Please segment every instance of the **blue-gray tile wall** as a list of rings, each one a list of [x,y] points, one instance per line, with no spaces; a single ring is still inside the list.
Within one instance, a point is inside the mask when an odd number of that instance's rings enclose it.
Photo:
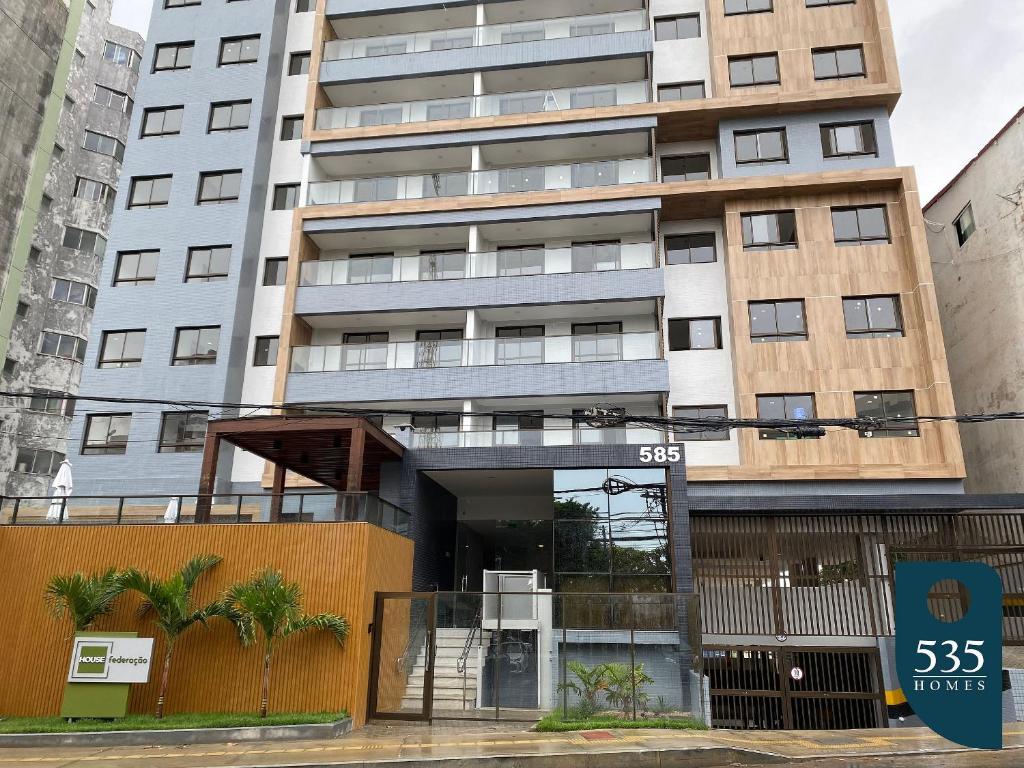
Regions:
[[[575,61],[603,60],[642,55],[653,52],[653,36],[650,30],[635,31],[456,49],[327,61],[321,65],[319,81],[323,85],[365,82],[453,73],[483,71],[515,67],[544,65]]]
[[[619,394],[668,392],[668,363],[663,360],[537,364],[414,369],[296,373],[289,374],[287,382],[288,401],[292,403],[336,402],[340,399],[350,402],[374,402],[392,400],[399,396],[404,400],[429,400]]]
[[[884,107],[871,109],[841,110],[804,113],[795,115],[765,116],[721,121],[719,128],[719,161],[721,177],[760,176],[893,167],[895,163],[888,113]],[[820,125],[830,123],[874,121],[878,148],[878,156],[846,158],[823,158]],[[790,162],[736,165],[734,132],[762,128],[782,128],[786,128]]]
[[[84,395],[213,401],[238,401],[248,340],[252,293],[256,282],[271,147],[275,137],[276,112],[291,0],[250,0],[244,3],[208,2],[198,6],[165,9],[162,2],[155,2],[129,136],[138,137],[146,108],[184,104],[184,118],[180,135],[131,140],[127,148],[107,251],[101,273],[99,295],[81,388]],[[82,405],[72,427],[68,454],[74,462],[76,492],[183,492],[197,484],[201,454],[158,454],[157,449],[161,406]],[[134,411],[126,456],[79,456],[86,412],[123,412]],[[171,367],[170,363],[176,326],[220,325],[220,343],[216,366]],[[96,366],[104,330],[147,329],[143,361],[140,368],[99,370]],[[232,245],[229,279],[205,284],[183,282],[189,247]],[[155,285],[112,288],[118,251],[157,249],[161,250]],[[237,169],[243,172],[240,200],[222,205],[196,206],[200,172]],[[125,210],[132,176],[173,174],[170,202],[165,209]],[[211,102],[252,99],[250,128],[228,133],[206,133]],[[217,66],[221,38],[257,34],[261,37],[257,63]],[[195,40],[191,69],[179,71],[152,72],[156,44]],[[230,454],[221,465],[226,478]]]
[[[659,268],[625,270],[602,272],[408,282],[300,287],[297,292],[295,311],[297,315],[335,314],[413,310],[418,309],[445,309],[523,305],[548,305],[583,301],[592,302],[628,300],[661,297],[665,296],[664,271]]]

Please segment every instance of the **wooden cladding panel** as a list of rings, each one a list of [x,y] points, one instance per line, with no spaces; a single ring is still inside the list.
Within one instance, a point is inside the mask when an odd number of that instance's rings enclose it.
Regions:
[[[776,2],[773,12],[726,16],[722,2],[710,3],[709,34],[712,62],[712,78],[715,94],[772,94],[785,99],[798,98],[809,92],[852,93],[865,84],[899,86],[885,0],[860,0],[856,3],[820,8],[807,8],[804,2]],[[814,77],[811,56],[812,48],[863,45],[866,77],[817,81]],[[751,54],[777,52],[779,57],[780,85],[731,88],[729,75],[729,57]]]
[[[855,416],[854,391],[914,390],[918,415],[948,415],[954,410],[927,249],[922,240],[920,213],[911,210],[913,178],[908,172],[899,188],[888,191],[834,191],[830,193],[754,197],[726,202],[727,277],[734,337],[733,349],[739,416],[751,419],[757,416],[756,395],[814,393],[818,418],[839,418]],[[740,430],[741,467],[696,469],[693,479],[863,477],[963,477],[964,470],[957,426],[944,424],[922,424],[920,438],[864,439],[851,430],[834,430],[821,440],[782,441],[760,440],[755,430]],[[845,295],[900,295],[906,336],[899,339],[856,340],[846,338],[842,301]],[[804,299],[809,341],[757,344],[750,342],[749,302],[774,299]],[[831,207],[885,203],[893,244],[878,246],[837,246],[834,242]],[[742,244],[741,213],[791,209],[797,214],[798,249],[771,251],[745,251]]]
[[[213,600],[230,584],[268,566],[276,568],[303,587],[306,612],[332,611],[347,617],[352,630],[344,650],[326,635],[313,633],[289,638],[275,653],[270,694],[270,711],[350,711],[357,725],[365,721],[370,648],[369,626],[375,592],[411,589],[413,544],[400,536],[366,524],[307,524],[12,527],[0,528],[0,579],[7,593],[0,643],[6,649],[0,664],[0,712],[10,715],[45,716],[58,713],[72,645],[69,627],[49,617],[42,597],[45,584],[52,575],[135,566],[166,577],[196,553],[220,554],[225,560],[206,575],[195,592],[199,603]],[[260,654],[256,648],[241,649],[231,625],[217,619],[206,629],[197,626],[184,634],[176,647],[167,702],[168,712],[255,712],[259,708]],[[121,598],[115,613],[99,621],[98,631],[138,631],[141,636],[158,636],[149,684],[133,686],[128,711],[138,714],[154,710],[164,646],[148,619],[137,617],[138,598],[130,595]]]

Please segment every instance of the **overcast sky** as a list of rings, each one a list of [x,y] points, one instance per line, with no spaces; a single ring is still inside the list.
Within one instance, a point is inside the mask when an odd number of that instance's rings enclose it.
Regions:
[[[904,93],[892,120],[898,165],[916,165],[923,204],[952,178],[1024,104],[1024,16],[1021,12],[1021,0],[888,0],[896,37]],[[113,21],[146,34],[152,0],[114,0]],[[776,0],[780,2],[798,2],[802,0]]]

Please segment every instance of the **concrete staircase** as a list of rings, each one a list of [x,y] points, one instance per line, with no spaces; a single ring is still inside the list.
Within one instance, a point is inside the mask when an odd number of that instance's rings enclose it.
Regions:
[[[471,710],[475,708],[478,676],[477,664],[478,658],[478,646],[482,644],[485,649],[490,639],[490,632],[484,632],[481,639],[481,630],[477,630],[467,659],[465,675],[458,670],[458,664],[471,630],[463,629],[436,629],[436,654],[434,668],[433,705],[434,712]],[[417,710],[421,707],[426,663],[426,649],[421,649],[409,678],[402,704],[402,710]]]

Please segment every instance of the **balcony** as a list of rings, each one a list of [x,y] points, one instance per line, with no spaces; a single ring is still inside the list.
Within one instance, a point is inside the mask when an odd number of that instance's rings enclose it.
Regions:
[[[580,363],[652,360],[660,358],[660,334],[656,331],[634,333],[478,339],[301,346],[292,348],[291,373],[313,373],[339,371],[366,371],[491,366],[532,365],[555,363]]]
[[[454,196],[483,195],[583,188],[651,182],[655,177],[652,157],[639,157],[626,159],[585,161],[559,164],[471,171],[445,171],[429,174],[360,178],[310,183],[306,202],[309,206],[435,198]]]
[[[481,95],[326,108],[317,110],[316,129],[321,130],[379,126],[453,119],[464,119],[519,114],[526,114],[643,103],[651,101],[650,85],[645,81],[637,81]]]
[[[521,429],[466,431],[422,430],[411,432],[410,447],[418,449],[429,448],[469,448],[517,446],[627,445],[645,445],[660,444],[666,441],[665,433],[656,429],[633,427],[609,428],[596,428],[581,426],[575,428],[553,429]]]
[[[324,62],[481,47],[640,31],[648,29],[648,14],[643,10],[538,20],[416,32],[395,35],[333,40],[324,43]]]
[[[579,247],[504,249],[499,251],[434,253],[400,257],[386,256],[304,262],[301,266],[299,286],[354,285],[358,284],[469,279],[644,269],[656,266],[656,245],[650,242],[617,243],[584,248]]]

